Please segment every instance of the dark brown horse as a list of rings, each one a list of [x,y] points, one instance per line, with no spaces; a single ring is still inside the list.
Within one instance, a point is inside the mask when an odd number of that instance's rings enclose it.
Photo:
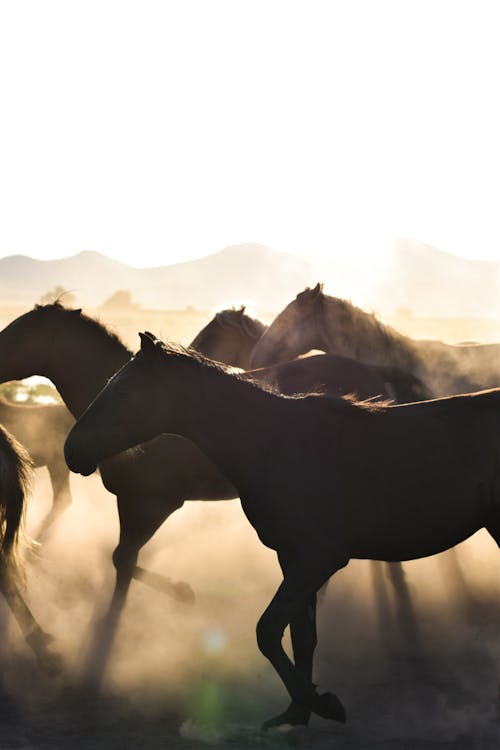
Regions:
[[[166,519],[187,500],[220,500],[237,498],[237,491],[230,483],[192,442],[173,435],[161,437],[145,446],[141,451],[117,457],[99,466],[104,485],[117,499],[120,522],[120,540],[112,556],[116,571],[116,582],[112,600],[85,667],[84,681],[98,683],[103,675],[120,614],[125,602],[131,578],[136,578],[182,601],[192,601],[193,594],[189,586],[149,572],[137,566],[138,553]],[[0,381],[19,380],[35,374],[46,376],[53,382],[71,413],[77,418],[116,370],[129,360],[132,353],[100,323],[82,314],[80,310],[70,310],[56,303],[40,306],[16,319],[0,333]]]
[[[352,558],[402,561],[433,555],[456,545],[484,526],[500,546],[500,389],[394,407],[359,405],[343,399],[316,396],[289,398],[268,392],[200,356],[156,342],[150,334],[141,334],[142,350],[112,378],[72,429],[64,451],[70,468],[85,475],[94,472],[97,462],[166,431],[183,435],[196,443],[237,487],[244,511],[263,543],[277,551],[284,580],[256,627],[259,648],[277,670],[293,701],[288,710],[266,724],[307,723],[311,710],[322,717],[344,721],[346,713],[336,695],[319,693],[312,681],[312,662],[316,641],[315,614],[316,591]],[[295,664],[288,658],[281,644],[284,629],[290,624]]]
[[[26,641],[32,649],[42,668],[51,671],[59,667],[59,659],[49,648],[52,638],[40,628],[20,593],[19,582],[23,575],[23,568],[18,549],[27,495],[30,488],[32,477],[32,463],[24,448],[2,427],[0,427],[0,589],[20,627]]]
[[[433,395],[418,378],[395,367],[364,364],[353,359],[334,354],[307,357],[250,371],[241,376],[262,382],[286,395],[303,394],[314,392],[337,396],[354,394],[359,400],[376,398],[403,403],[428,399]],[[200,332],[191,345],[204,355],[230,365],[246,366],[256,345],[256,336],[259,331],[265,331],[263,324],[247,315],[243,307],[239,310],[229,309],[218,313]],[[370,564],[380,624],[385,636],[393,618],[385,587],[385,574],[387,573],[395,593],[395,615],[401,632],[415,653],[420,652],[420,635],[411,595],[402,564],[397,562],[386,565],[372,560]],[[449,577],[458,583],[457,587],[462,593],[465,588],[462,574],[457,560],[448,561]],[[449,552],[450,557],[456,558],[454,552]]]
[[[72,502],[69,479],[69,472],[64,460],[63,449],[65,439],[75,420],[63,404],[17,404],[0,397],[0,422],[28,451],[35,467],[47,466],[53,490],[53,502],[51,508],[43,520],[36,536],[38,541],[42,541],[54,523]]]
[[[403,335],[394,329],[381,323],[374,315],[364,312],[347,301],[323,294],[322,284],[311,289],[307,289],[296,297],[276,318],[255,347],[252,357],[252,367],[261,367],[277,361],[286,361],[313,348],[354,358],[365,363],[394,366],[411,373],[425,382],[435,395],[450,395],[500,385],[500,344],[481,344],[450,345],[439,341],[417,340]]]

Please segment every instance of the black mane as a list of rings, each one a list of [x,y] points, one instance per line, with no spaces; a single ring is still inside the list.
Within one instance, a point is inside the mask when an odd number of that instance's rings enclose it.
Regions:
[[[66,315],[72,315],[76,317],[83,323],[85,327],[101,337],[105,337],[122,351],[128,352],[132,355],[131,350],[126,346],[117,333],[111,330],[106,324],[99,320],[86,314],[80,309],[70,308],[65,306],[59,300],[55,302],[43,305],[39,304],[35,305],[34,311],[50,314],[52,313]]]
[[[388,405],[387,401],[377,402],[370,400],[357,400],[354,395],[336,396],[320,393],[299,393],[291,395],[285,395],[276,388],[266,383],[247,378],[244,373],[235,372],[231,366],[212,360],[195,350],[175,342],[165,342],[155,338],[154,340],[157,351],[166,357],[172,357],[189,363],[193,361],[211,371],[216,371],[278,398],[291,401],[305,401],[310,399],[310,403],[316,403],[324,408],[330,406],[345,409],[361,410],[365,412],[374,413],[384,410]]]

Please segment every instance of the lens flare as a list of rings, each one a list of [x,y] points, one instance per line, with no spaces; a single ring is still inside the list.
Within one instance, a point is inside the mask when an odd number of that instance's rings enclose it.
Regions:
[[[227,636],[223,629],[216,627],[211,627],[204,630],[202,636],[202,642],[204,650],[207,654],[217,654],[222,652],[225,648],[227,644]]]

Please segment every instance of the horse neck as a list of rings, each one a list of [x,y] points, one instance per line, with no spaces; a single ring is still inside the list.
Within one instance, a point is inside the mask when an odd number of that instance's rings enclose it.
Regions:
[[[335,300],[326,298],[323,303],[319,318],[319,326],[321,333],[321,340],[324,350],[328,353],[340,353],[366,363],[375,365],[396,367],[411,372],[417,376],[422,373],[422,365],[417,345],[412,339],[401,334],[394,329],[379,322],[374,316],[352,306],[351,314],[345,323],[341,333],[336,319]]]
[[[253,478],[255,470],[254,459],[261,455],[264,461],[269,455],[268,443],[272,440],[274,425],[280,425],[279,408],[282,400],[252,384],[214,368],[194,363],[185,363],[186,370],[179,379],[179,387],[175,393],[175,402],[180,405],[175,416],[173,431],[170,415],[166,417],[165,430],[176,432],[196,444],[202,451],[238,489]],[[166,392],[163,387],[158,397],[159,409]],[[168,403],[166,412],[171,409]]]
[[[224,360],[223,361],[235,367],[239,367],[245,370],[250,369],[250,360],[253,349],[255,345],[255,340],[242,333],[238,336],[233,345],[233,352],[231,356],[232,361]]]
[[[109,378],[129,360],[132,354],[126,347],[113,339],[104,331],[90,329],[83,321],[76,318],[73,325],[65,327],[54,337],[46,373],[40,373],[52,381],[69,410],[77,419],[103,387]]]
[[[250,358],[257,339],[251,337],[241,330],[221,327],[213,345],[201,345],[195,347],[200,353],[209,358],[214,359],[225,364],[244,369],[250,369]]]

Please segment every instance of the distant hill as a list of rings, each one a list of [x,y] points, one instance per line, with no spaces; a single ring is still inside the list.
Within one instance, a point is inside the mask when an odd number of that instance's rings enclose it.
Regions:
[[[341,268],[336,257],[324,262],[319,272],[325,283],[325,291],[330,294],[351,299],[354,303],[366,309],[372,309],[386,316],[391,316],[400,308],[406,308],[416,316],[500,318],[500,263],[465,259],[449,254],[429,245],[409,239],[399,239],[394,241],[384,254],[374,255],[361,263],[343,258]]]
[[[188,306],[209,310],[216,306],[242,300],[253,303],[259,311],[276,312],[308,285],[323,281],[327,293],[348,298],[364,308],[377,310],[383,315],[391,315],[399,308],[405,308],[419,316],[472,317],[500,318],[500,263],[466,260],[412,240],[396,240],[383,257],[374,254],[371,259],[362,263],[355,257],[338,254],[319,262],[302,258],[255,243],[230,246],[212,255],[186,262],[152,268],[133,268],[94,251],[84,251],[65,259],[42,261],[18,255],[0,259],[0,304],[33,304],[46,292],[60,285],[75,293],[80,304],[93,306],[101,304],[118,289],[130,290],[134,300],[143,307],[165,309],[182,309]]]
[[[0,259],[0,301],[4,304],[33,304],[46,292],[59,285],[75,293],[80,304],[99,305],[117,289],[130,289],[134,300],[145,307],[168,309],[181,309],[189,305],[204,309],[208,309],[225,302],[242,299],[251,301],[261,310],[278,310],[311,281],[311,268],[308,261],[255,243],[250,243],[226,248],[213,255],[186,262],[152,268],[134,268],[92,251],[84,251],[70,257],[58,260],[42,261],[18,255]]]
[[[500,318],[500,263],[489,261],[479,261],[460,258],[419,242],[407,239],[394,241],[386,277],[379,282],[377,294],[381,299],[390,300],[393,308],[406,307],[411,309],[415,315],[427,315],[451,317],[489,317]]]

